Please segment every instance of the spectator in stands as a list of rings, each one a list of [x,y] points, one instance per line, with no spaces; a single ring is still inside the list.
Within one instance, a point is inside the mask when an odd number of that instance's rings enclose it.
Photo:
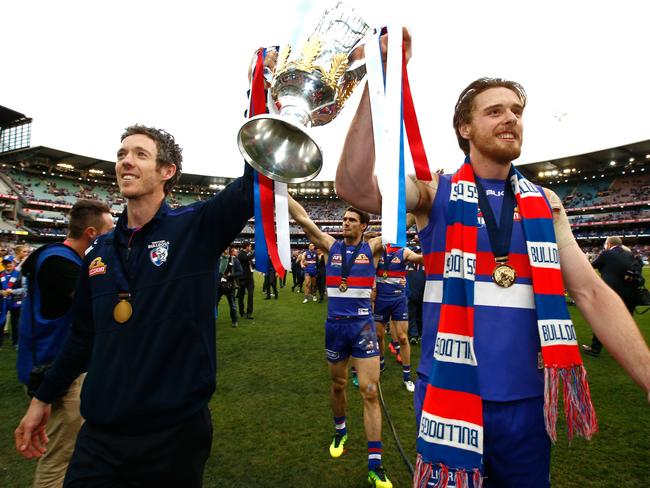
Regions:
[[[413,486],[446,482],[446,474],[465,475],[477,485],[484,474],[494,486],[549,486],[551,439],[555,437],[554,420],[544,421],[544,412],[555,410],[556,383],[550,380],[571,370],[578,381],[565,381],[564,386],[581,399],[574,416],[567,415],[572,427],[590,438],[596,424],[578,346],[564,300],[562,281],[585,317],[613,355],[650,397],[650,351],[622,302],[596,275],[570,233],[568,221],[556,194],[533,185],[516,172],[512,162],[521,154],[525,92],[519,84],[501,79],[484,78],[474,81],[458,96],[453,125],[466,160],[454,175],[432,175],[432,181],[406,180],[406,208],[415,215],[427,268],[423,339],[415,401],[419,429],[417,467]],[[381,207],[381,195],[374,172],[375,150],[369,96],[366,89],[347,136],[337,171],[336,190],[339,197],[366,211],[378,212]],[[475,446],[459,439],[451,443],[437,432],[435,424],[458,428],[457,420],[468,421],[483,440]],[[453,343],[460,336],[470,354],[459,365]],[[467,408],[469,398],[478,417],[460,414],[459,408]],[[478,226],[478,208],[493,224]],[[520,414],[529,418],[518,426],[512,419]],[[545,365],[544,370],[537,368],[540,351]],[[512,237],[506,237],[505,229],[512,229]],[[411,52],[408,37],[405,52]],[[525,297],[516,292],[526,288]],[[520,207],[515,219],[515,205]],[[448,412],[440,422],[441,412]]]
[[[611,289],[615,291],[622,300],[630,314],[633,314],[635,306],[634,300],[636,289],[638,284],[630,279],[629,271],[630,273],[639,262],[630,249],[624,246],[620,237],[611,236],[607,238],[604,245],[604,250],[592,263],[593,268],[599,270],[601,276],[604,281]],[[583,344],[582,347],[585,353],[593,357],[598,357],[602,349],[602,345],[595,332],[592,337],[592,342],[590,346]],[[642,264],[639,268],[639,273],[642,266]]]
[[[253,266],[254,254],[252,251],[252,246],[250,242],[244,242],[237,256],[242,268],[242,275],[239,279],[238,300],[240,316],[249,319],[253,319],[254,297],[254,289],[255,285],[254,281]],[[246,311],[244,309],[244,298],[247,293]]]
[[[88,372],[83,389],[81,409],[84,420],[64,482],[69,486],[169,486],[200,487],[212,440],[212,425],[208,403],[215,389],[216,348],[214,314],[218,257],[253,215],[252,169],[247,165],[243,175],[211,199],[172,211],[164,200],[180,177],[182,154],[172,135],[164,131],[138,125],[129,127],[122,136],[116,166],[117,183],[128,204],[112,232],[96,240],[84,261],[73,307],[73,325],[64,349],[40,387],[15,433],[16,449],[25,457],[39,457],[46,451],[44,428],[56,393],[67,388],[88,363]]]
[[[28,293],[21,322],[20,343],[17,365],[19,379],[32,394],[39,385],[34,382],[39,380],[35,367],[42,370],[52,364],[62,351],[72,323],[72,304],[84,254],[96,237],[112,229],[113,221],[108,208],[104,203],[79,199],[70,212],[68,236],[63,243],[55,243],[40,247],[23,263],[23,272],[28,280]],[[54,396],[49,414],[44,423],[44,432],[49,440],[48,449],[37,462],[33,487],[62,487],[66,470],[72,454],[77,434],[83,422],[79,409],[80,393],[85,373],[80,373],[71,384]]]

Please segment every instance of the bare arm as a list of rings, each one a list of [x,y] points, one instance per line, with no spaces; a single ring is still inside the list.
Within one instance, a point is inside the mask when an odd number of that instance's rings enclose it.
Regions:
[[[366,85],[358,108],[346,137],[336,174],[335,185],[337,196],[360,209],[376,214],[381,214],[381,195],[377,180],[374,174],[375,154],[372,119],[368,89]],[[406,205],[408,211],[417,210],[421,201],[420,192],[421,188],[417,184],[415,178],[406,178]],[[407,60],[411,57],[411,40],[409,32],[405,28],[403,34]],[[381,51],[385,62],[386,55],[387,35],[381,37]]]
[[[574,243],[560,249],[560,256],[562,275],[566,288],[592,329],[610,353],[632,378],[638,384],[647,392],[650,392],[650,351],[636,324],[621,299],[595,272],[578,245]]]
[[[291,195],[288,195],[289,211],[292,217],[303,230],[311,242],[313,243],[324,252],[329,252],[330,247],[336,241],[333,237],[321,231],[318,227],[309,217],[306,211],[299,203],[295,201]]]
[[[424,260],[422,254],[418,254],[407,248],[405,249],[404,250],[404,259],[413,263],[420,264],[424,264]]]

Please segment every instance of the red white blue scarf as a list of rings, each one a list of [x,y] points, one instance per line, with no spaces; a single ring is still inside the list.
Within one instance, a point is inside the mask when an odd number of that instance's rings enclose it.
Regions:
[[[464,265],[460,274],[446,271],[443,278],[443,295],[437,336],[465,342],[468,353],[465,358],[452,358],[435,354],[424,401],[417,445],[418,455],[413,487],[425,488],[430,480],[437,480],[435,486],[445,488],[453,477],[458,488],[468,487],[471,475],[474,488],[480,487],[483,479],[483,427],[482,400],[478,382],[477,363],[474,351],[474,277],[478,229],[478,201],[474,173],[468,157],[463,166],[453,175],[448,211],[448,224],[446,234],[446,256],[459,256]],[[573,326],[567,308],[559,263],[536,262],[530,248],[542,246],[558,255],[551,208],[539,188],[528,181],[513,167],[509,178],[521,216],[529,257],[545,377],[545,399],[544,412],[547,431],[552,440],[556,440],[557,403],[560,377],[563,383],[564,404],[569,440],[575,434],[589,438],[597,429],[597,423]],[[548,334],[549,329],[569,331],[563,334]]]

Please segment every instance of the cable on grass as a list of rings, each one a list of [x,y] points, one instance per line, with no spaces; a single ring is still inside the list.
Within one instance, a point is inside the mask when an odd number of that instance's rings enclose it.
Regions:
[[[389,426],[401,457],[403,460],[412,477],[414,473],[413,466],[403,449],[399,436],[394,425],[391,417],[387,407],[385,403],[381,386],[380,382],[378,382],[378,389],[380,402],[384,415]]]

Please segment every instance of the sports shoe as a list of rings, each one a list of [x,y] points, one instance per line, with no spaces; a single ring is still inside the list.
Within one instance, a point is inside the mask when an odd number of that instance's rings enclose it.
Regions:
[[[418,338],[414,336],[409,339],[410,344],[414,345],[418,343]]]
[[[232,325],[233,328],[237,328],[238,326],[238,322],[233,322]]]
[[[396,360],[401,366],[402,362],[401,353],[400,355],[399,352],[396,356]]]
[[[372,487],[381,488],[392,488],[393,485],[387,477],[384,470],[383,466],[380,465],[376,468],[369,470],[368,475],[368,482]]]
[[[390,342],[388,346],[390,351],[393,355],[396,355],[397,353],[397,351],[392,342]]]
[[[347,434],[342,436],[337,433],[333,438],[331,445],[330,443],[329,451],[330,455],[334,458],[340,457],[346,450],[344,446],[347,440]]]
[[[352,383],[354,387],[359,388],[359,384],[358,375],[354,372],[352,372]]]
[[[309,299],[308,298],[304,298],[302,302],[303,304],[308,303]]]
[[[597,352],[590,346],[583,344],[582,347],[583,350],[585,354],[586,354],[593,357],[599,357],[599,352]]]
[[[312,299],[315,303],[317,301],[317,297],[314,295],[312,298]]]
[[[408,381],[404,381],[403,383],[407,391],[413,393],[415,389],[415,385],[414,384],[411,380],[406,380]]]

